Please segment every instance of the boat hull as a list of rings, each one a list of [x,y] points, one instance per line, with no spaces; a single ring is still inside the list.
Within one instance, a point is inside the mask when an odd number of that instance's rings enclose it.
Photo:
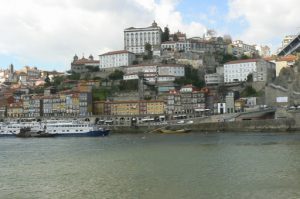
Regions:
[[[183,133],[188,133],[192,131],[189,129],[183,129],[173,130],[165,129],[161,129],[157,131],[160,133],[165,134],[176,134],[180,133],[178,134]]]
[[[57,137],[101,137],[108,136],[110,131],[111,130],[99,130],[97,131],[93,131],[82,133],[60,133],[54,134],[56,138]]]

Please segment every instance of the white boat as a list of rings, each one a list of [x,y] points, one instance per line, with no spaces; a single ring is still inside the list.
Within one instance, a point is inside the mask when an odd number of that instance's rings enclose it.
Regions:
[[[7,123],[1,123],[0,128],[0,136],[14,136],[20,133],[20,129],[28,127],[34,131],[40,131],[44,128],[43,127],[40,122],[9,122]]]
[[[55,135],[56,136],[105,136],[109,134],[109,130],[104,129],[99,127],[96,125],[91,124],[87,122],[74,121],[60,120],[62,121],[56,120],[58,121],[32,122],[18,122],[2,123],[0,126],[0,136],[14,136],[20,133],[21,128],[30,128],[32,132],[37,132],[42,131],[46,133]]]
[[[55,134],[57,136],[105,136],[109,134],[109,130],[104,129],[99,127],[96,125],[91,124],[87,122],[79,122],[73,121],[68,122],[66,121],[64,122],[45,123],[46,128],[45,128],[47,133],[51,134]]]

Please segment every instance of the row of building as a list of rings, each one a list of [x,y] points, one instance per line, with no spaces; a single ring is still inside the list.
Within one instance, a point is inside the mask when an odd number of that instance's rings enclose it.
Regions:
[[[26,94],[21,95],[21,97],[12,101],[14,102],[8,103],[1,103],[0,113],[1,117],[19,118],[20,117],[45,117],[80,116],[87,116],[92,114],[92,94],[88,92],[75,92],[73,91],[69,93],[62,93],[46,95]]]

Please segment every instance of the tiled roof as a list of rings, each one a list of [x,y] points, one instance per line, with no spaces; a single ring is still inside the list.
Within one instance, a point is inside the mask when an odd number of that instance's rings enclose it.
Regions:
[[[288,56],[281,57],[277,60],[280,61],[289,61],[287,62],[296,61],[297,60],[297,56],[292,55],[288,55]]]
[[[99,60],[91,60],[84,58],[82,58],[78,60],[73,62],[72,64],[75,65],[83,64],[94,63],[99,63]]]
[[[131,52],[126,50],[120,50],[118,51],[111,51],[100,55],[100,56],[109,55],[121,54],[128,53],[135,54]]]
[[[260,60],[261,59],[245,59],[243,60],[238,60],[232,61],[225,63],[225,65],[230,64],[246,63],[252,62],[256,62]]]

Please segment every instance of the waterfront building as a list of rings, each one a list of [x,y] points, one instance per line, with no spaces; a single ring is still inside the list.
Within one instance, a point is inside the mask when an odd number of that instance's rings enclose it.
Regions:
[[[174,90],[170,90],[166,97],[166,105],[167,105],[166,109],[166,113],[170,115],[175,114],[181,113],[182,111],[181,100],[181,96],[179,92],[180,91]]]
[[[7,110],[7,116],[11,118],[18,118],[23,117],[23,106],[22,102],[18,102],[16,103],[12,103],[8,105]]]
[[[235,111],[235,99],[234,92],[228,92],[225,98],[226,108],[225,113],[234,113]]]
[[[253,74],[253,82],[270,82],[275,78],[276,72],[275,64],[264,60],[262,59],[246,59],[244,60],[240,60],[228,62],[224,64],[224,82],[226,83],[247,81],[247,78],[249,74]]]
[[[75,55],[71,64],[71,71],[77,73],[81,73],[88,72],[89,70],[89,68],[94,68],[99,67],[99,60],[94,60],[93,56],[91,54],[88,59],[83,56],[81,59],[80,58],[79,60],[77,55]]]
[[[131,27],[124,30],[124,49],[128,51],[132,52],[136,54],[141,54],[145,52],[145,44],[147,43],[151,44],[152,48],[152,50],[160,47],[161,43],[161,39],[162,31],[155,21],[154,21],[150,27],[142,28],[137,28]]]
[[[85,116],[92,115],[92,110],[93,106],[92,101],[92,93],[90,92],[82,92],[80,93],[79,94],[79,115],[81,116]]]
[[[165,110],[165,106],[164,101],[160,100],[142,100],[138,101],[134,100],[130,100],[126,101],[102,101],[94,102],[94,114],[99,115],[103,114],[105,115],[120,116],[124,115],[129,116],[129,115],[133,116],[146,115],[157,115],[164,114]]]
[[[206,108],[206,100],[207,92],[203,90],[197,90],[194,86],[190,85],[187,85],[182,87],[179,91],[173,90],[169,91],[169,95],[168,93],[166,100],[167,108],[167,113],[171,115],[181,114],[188,115],[198,115],[203,114]]]
[[[99,55],[99,59],[100,63],[99,66],[100,70],[109,69],[115,69],[124,66],[132,65],[134,60],[135,60],[135,54],[126,50],[123,50],[119,51],[113,51],[109,52]]]
[[[0,118],[2,119],[7,117],[7,108],[6,103],[1,102],[0,105]]]
[[[236,101],[235,99],[234,106],[235,112],[244,112],[245,111],[246,101],[245,99],[237,99]]]
[[[30,95],[26,94],[28,95],[22,95],[23,109],[23,117],[38,117],[42,116],[42,96],[34,95]]]
[[[93,114],[96,115],[104,115],[105,113],[105,101],[94,101],[93,104]]]

